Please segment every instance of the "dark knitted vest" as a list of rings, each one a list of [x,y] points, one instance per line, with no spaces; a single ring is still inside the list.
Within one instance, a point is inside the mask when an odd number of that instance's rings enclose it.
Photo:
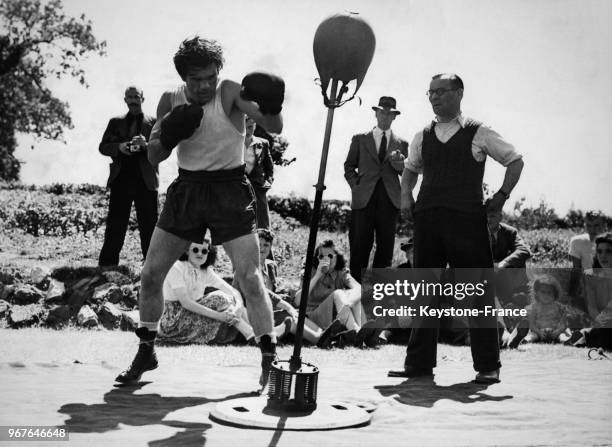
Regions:
[[[483,198],[483,179],[485,163],[476,161],[471,153],[472,141],[480,123],[467,119],[464,126],[458,130],[446,143],[442,143],[436,136],[434,128],[435,122],[423,130],[422,156],[423,162],[423,178],[416,204],[416,211],[437,207],[447,208],[467,212],[476,212],[482,210]]]

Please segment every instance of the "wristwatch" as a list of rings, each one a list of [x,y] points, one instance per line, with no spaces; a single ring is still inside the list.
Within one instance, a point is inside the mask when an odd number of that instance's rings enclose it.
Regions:
[[[496,194],[499,194],[503,196],[506,201],[510,196],[510,194],[500,189],[500,190],[497,191]]]

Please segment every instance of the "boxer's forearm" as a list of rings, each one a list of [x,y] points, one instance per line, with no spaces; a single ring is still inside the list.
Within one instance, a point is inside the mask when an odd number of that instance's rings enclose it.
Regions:
[[[150,163],[154,166],[156,166],[163,161],[167,159],[170,155],[172,151],[165,149],[161,143],[159,139],[153,139],[148,144],[147,153],[147,157]]]
[[[278,113],[280,114],[274,115],[266,115],[262,114],[260,120],[262,127],[269,133],[278,134],[282,132],[283,127],[283,123],[282,114]]]

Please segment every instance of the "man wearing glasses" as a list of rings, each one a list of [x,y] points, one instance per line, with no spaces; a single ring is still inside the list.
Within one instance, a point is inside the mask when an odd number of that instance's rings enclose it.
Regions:
[[[519,179],[523,166],[522,156],[493,129],[461,114],[461,106],[464,89],[463,81],[455,74],[440,74],[433,76],[427,94],[435,115],[435,120],[415,136],[406,159],[401,184],[401,209],[405,217],[414,221],[414,263],[416,268],[467,268],[455,273],[455,279],[466,282],[481,280],[493,266],[487,226],[487,211],[500,211]],[[495,383],[499,381],[499,348],[494,316],[486,317],[470,318],[471,347],[477,383]],[[404,370],[388,372],[390,376],[401,377],[432,376],[435,365],[439,319],[423,319],[421,324],[413,329],[408,343]],[[506,167],[503,183],[497,192],[483,204],[483,176],[487,155]],[[493,306],[493,292],[487,288],[487,293],[479,297],[472,307]],[[412,192],[421,173],[423,179],[416,202]]]

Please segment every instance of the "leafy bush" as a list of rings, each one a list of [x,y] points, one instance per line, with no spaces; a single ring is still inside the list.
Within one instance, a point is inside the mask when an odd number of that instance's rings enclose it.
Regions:
[[[521,231],[521,234],[532,252],[531,263],[541,266],[560,267],[569,267],[570,265],[568,258],[569,240],[575,234],[571,231],[567,230],[533,229],[535,230]]]

